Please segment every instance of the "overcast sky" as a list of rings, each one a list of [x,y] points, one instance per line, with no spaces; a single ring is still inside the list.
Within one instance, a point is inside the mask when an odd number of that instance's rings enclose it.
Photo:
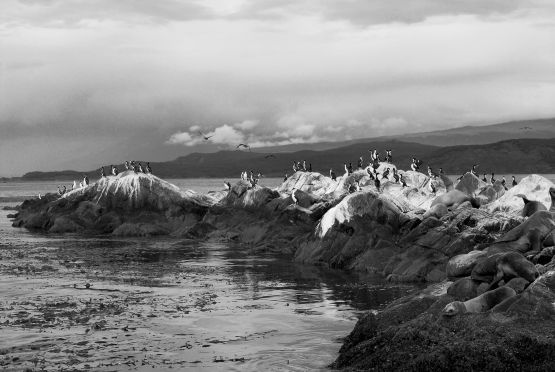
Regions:
[[[69,0],[1,0],[0,23],[0,175],[20,175],[28,170],[85,169],[133,158],[143,160],[165,160],[194,151],[214,150],[245,141],[255,146],[337,140],[447,128],[468,124],[489,124],[513,119],[555,117],[555,2],[551,0],[410,0]],[[198,131],[214,136],[204,142]]]

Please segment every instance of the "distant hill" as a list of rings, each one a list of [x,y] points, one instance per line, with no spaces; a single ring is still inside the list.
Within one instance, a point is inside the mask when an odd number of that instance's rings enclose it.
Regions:
[[[245,151],[222,151],[214,153],[195,153],[166,162],[150,162],[155,174],[164,178],[237,178],[243,170],[252,170],[256,173],[260,172],[267,177],[282,177],[285,173],[292,174],[292,162],[306,160],[307,164],[312,163],[312,170],[327,174],[332,167],[340,175],[343,171],[343,163],[352,162],[355,167],[359,156],[363,156],[366,165],[369,159],[369,150],[376,148],[383,157],[385,148],[393,149],[393,161],[400,169],[408,169],[413,156],[424,160],[423,172],[429,163],[434,169],[442,167],[447,174],[458,174],[469,169],[474,164],[480,164],[478,171],[482,173],[555,173],[555,138],[548,139],[512,139],[491,144],[442,147],[394,140],[370,141],[352,144],[342,147],[320,151],[307,150],[294,152],[269,154]],[[80,179],[85,172],[91,178],[97,178],[98,170],[84,172],[65,171],[61,172],[33,172],[25,174],[22,178],[26,180],[65,179]]]
[[[555,138],[555,118],[543,119],[514,121],[482,126],[466,126],[445,130],[390,136],[386,136],[371,138],[366,138],[336,142],[323,142],[311,144],[296,144],[252,149],[253,151],[266,153],[285,152],[291,152],[303,150],[316,150],[318,151],[347,146],[357,143],[363,143],[373,141],[387,141],[395,139],[406,142],[410,142],[438,146],[474,145],[479,144],[493,143],[510,139],[539,138]]]
[[[468,170],[472,164],[480,164],[477,169],[480,174],[487,173],[523,174],[534,173],[555,173],[555,137],[546,139],[515,139],[497,142],[492,144],[455,146],[439,148],[431,152],[427,158],[433,168],[442,167],[447,174],[458,174]]]
[[[447,130],[398,136],[397,138],[404,141],[441,146],[474,145],[493,143],[511,139],[535,139],[555,138],[555,118],[545,119],[520,121],[516,121],[484,126],[466,126]]]

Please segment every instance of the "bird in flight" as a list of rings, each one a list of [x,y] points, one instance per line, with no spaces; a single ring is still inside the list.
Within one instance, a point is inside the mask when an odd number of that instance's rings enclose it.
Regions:
[[[237,145],[236,148],[238,149],[243,148],[247,149],[248,147],[249,151],[251,151],[250,146],[246,144],[241,143]]]
[[[273,158],[276,158],[275,155],[271,154],[267,155],[266,154],[265,159]]]
[[[199,130],[199,134],[204,138],[204,140],[208,141],[207,140],[214,136],[214,135],[207,136],[207,135],[200,131]]]
[[[531,130],[532,128],[528,126],[524,126],[526,127],[522,127],[519,129],[524,130]]]

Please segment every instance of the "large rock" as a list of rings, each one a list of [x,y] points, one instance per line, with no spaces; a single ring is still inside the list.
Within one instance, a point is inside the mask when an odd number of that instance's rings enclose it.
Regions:
[[[191,191],[182,191],[177,187],[151,174],[137,173],[127,171],[115,176],[104,177],[94,184],[66,193],[61,197],[48,196],[42,199],[29,200],[23,203],[13,225],[33,229],[39,229],[56,233],[89,231],[97,233],[113,233],[119,235],[145,236],[163,234],[167,234],[174,229],[181,227],[186,220],[199,220],[207,212],[208,208],[218,201],[217,197],[198,194]]]
[[[228,206],[245,209],[253,209],[257,210],[266,205],[272,200],[279,197],[279,193],[276,191],[269,188],[256,185],[253,187],[249,182],[241,180],[237,184],[233,185],[227,196],[221,201],[222,204]]]
[[[524,203],[521,197],[516,195],[522,194],[527,197],[527,199],[540,202],[548,209],[551,207],[551,198],[549,194],[549,189],[554,186],[553,182],[540,175],[533,174],[524,178],[514,187],[513,187],[506,192],[500,198],[486,206],[489,211],[494,212],[500,211],[513,214],[517,214],[524,208]]]
[[[294,189],[303,191],[303,192],[317,196],[321,196],[335,191],[339,183],[326,176],[316,172],[304,172],[298,171],[292,175],[277,188],[277,191],[282,194],[286,194],[290,195]]]
[[[470,275],[479,258],[485,256],[485,252],[479,251],[472,251],[465,254],[458,255],[451,258],[448,262],[446,266],[446,273],[448,277],[462,277]]]
[[[487,184],[471,173],[467,171],[462,177],[456,185],[455,184],[455,189],[461,191],[470,196],[474,196],[478,194],[481,190],[487,186]]]

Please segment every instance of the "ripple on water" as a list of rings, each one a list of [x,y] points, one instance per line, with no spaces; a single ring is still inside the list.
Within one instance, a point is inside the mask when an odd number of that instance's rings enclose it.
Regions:
[[[243,246],[218,243],[195,243],[165,239],[136,239],[43,235],[11,228],[6,217],[7,211],[0,211],[0,366],[18,369],[29,367],[50,369],[55,368],[109,370],[167,370],[181,368],[215,370],[311,370],[323,368],[336,358],[342,337],[348,335],[361,311],[378,308],[414,289],[409,286],[392,285],[375,278],[291,263],[288,259],[270,255],[252,255]]]

